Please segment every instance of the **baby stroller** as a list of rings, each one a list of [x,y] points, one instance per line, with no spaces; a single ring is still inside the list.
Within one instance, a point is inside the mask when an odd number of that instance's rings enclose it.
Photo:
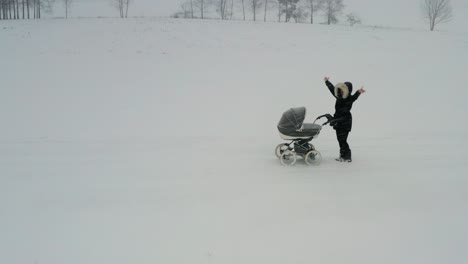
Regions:
[[[327,114],[317,117],[313,123],[303,123],[306,113],[306,107],[299,107],[297,108],[292,108],[284,112],[277,126],[282,139],[292,141],[289,143],[282,143],[277,146],[275,150],[275,154],[279,159],[282,165],[289,166],[294,165],[297,160],[297,156],[300,156],[304,158],[307,165],[319,165],[322,159],[321,153],[317,151],[313,145],[309,143],[312,139],[317,138],[323,126],[329,124],[333,118],[330,114]],[[327,122],[321,125],[314,123],[323,117],[327,118]]]

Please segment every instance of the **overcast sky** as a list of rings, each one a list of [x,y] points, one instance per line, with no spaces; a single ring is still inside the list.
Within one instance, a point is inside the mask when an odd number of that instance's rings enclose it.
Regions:
[[[344,0],[346,7],[344,13],[355,12],[360,16],[364,24],[369,25],[375,25],[416,28],[427,28],[426,24],[422,18],[420,6],[421,0]],[[181,4],[184,0],[133,0],[128,16],[168,16],[178,11]],[[111,5],[112,0],[75,0],[71,12],[71,16],[115,16],[119,14]],[[440,28],[450,30],[468,32],[468,0],[451,0],[454,13],[453,21]],[[57,4],[55,8],[54,16],[62,16],[61,11],[62,5]],[[269,16],[273,18],[275,14],[274,9]],[[55,0],[59,3],[63,0]],[[318,18],[319,22],[324,19]],[[214,13],[210,16],[216,17]],[[239,2],[241,0],[233,0]],[[239,16],[241,11],[239,10]]]

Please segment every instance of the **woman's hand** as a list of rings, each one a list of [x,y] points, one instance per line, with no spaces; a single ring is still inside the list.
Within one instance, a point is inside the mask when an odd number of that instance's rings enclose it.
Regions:
[[[329,79],[329,77],[324,77],[324,81],[328,81]]]
[[[365,91],[363,85],[358,91],[362,94],[366,92],[366,89]]]

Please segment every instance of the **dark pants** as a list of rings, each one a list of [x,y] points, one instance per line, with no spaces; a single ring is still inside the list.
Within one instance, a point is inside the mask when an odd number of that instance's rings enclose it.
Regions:
[[[337,139],[339,143],[340,149],[340,157],[346,159],[351,159],[351,151],[347,142],[347,139],[350,131],[346,129],[337,129],[336,131]]]

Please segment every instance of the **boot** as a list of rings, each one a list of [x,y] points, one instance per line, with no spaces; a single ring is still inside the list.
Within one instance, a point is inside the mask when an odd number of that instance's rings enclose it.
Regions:
[[[341,162],[352,162],[352,159],[351,158],[347,158],[339,157],[341,158],[337,158],[334,160]]]

